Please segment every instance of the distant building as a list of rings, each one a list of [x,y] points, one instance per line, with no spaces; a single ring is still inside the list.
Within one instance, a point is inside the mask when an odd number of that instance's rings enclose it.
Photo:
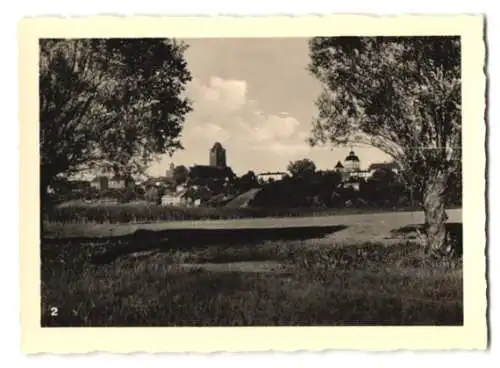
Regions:
[[[185,199],[184,193],[167,193],[161,197],[161,205],[164,206],[185,206],[188,201],[186,197]]]
[[[97,176],[91,181],[90,185],[91,187],[100,191],[109,189],[108,188],[108,178],[105,176]]]
[[[342,177],[342,181],[345,185],[357,190],[359,184],[354,184],[364,179],[365,180],[370,178],[378,170],[389,170],[395,173],[399,173],[399,167],[395,162],[374,163],[369,166],[368,170],[360,170],[360,158],[351,150],[345,159],[343,165],[339,160],[335,166],[335,171],[339,172]]]
[[[78,192],[79,191],[83,191],[89,188],[90,187],[90,183],[88,181],[84,180],[70,180],[66,183],[68,183],[69,190]]]
[[[359,170],[357,171],[351,172],[350,175],[351,178],[362,179],[368,179],[372,174],[370,171],[366,170]]]
[[[368,170],[372,176],[374,172],[378,170],[386,170],[391,171],[397,174],[399,171],[399,166],[394,162],[387,162],[389,163],[383,162],[385,163],[375,163],[370,165],[368,169]]]
[[[111,189],[122,189],[127,188],[133,185],[134,183],[133,179],[131,177],[127,176],[122,176],[118,175],[111,178],[108,182],[108,188]]]
[[[189,182],[192,184],[203,184],[209,180],[213,180],[230,181],[234,179],[235,175],[231,168],[226,166],[224,167],[211,166],[199,165],[195,165],[190,168],[189,173]]]
[[[264,172],[266,173],[261,173],[257,175],[258,180],[261,181],[265,182],[274,181],[278,181],[283,179],[287,173],[283,172]]]
[[[148,190],[154,187],[158,188],[160,187],[168,189],[173,188],[175,188],[175,183],[173,179],[168,177],[159,177],[155,178],[150,178],[143,182],[140,186],[144,188],[144,190]]]
[[[355,155],[354,151],[350,151],[349,155],[345,158],[344,163],[344,167],[346,171],[351,172],[355,172],[360,170],[360,162],[359,157]]]
[[[209,156],[209,165],[215,167],[226,167],[226,151],[219,142],[216,142],[212,148],[210,149]]]
[[[343,165],[341,161],[338,161],[334,168],[336,172],[340,173],[343,183],[350,183],[349,186],[354,188],[358,186],[352,183],[358,183],[361,179],[366,179],[370,177],[372,173],[368,170],[361,170],[360,165],[361,163],[359,158],[352,149],[345,158]]]

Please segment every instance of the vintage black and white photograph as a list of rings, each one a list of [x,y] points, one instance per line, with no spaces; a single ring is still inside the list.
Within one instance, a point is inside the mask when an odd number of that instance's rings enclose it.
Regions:
[[[461,38],[456,36],[303,37],[299,38],[125,38],[39,39],[39,71],[41,266],[41,326],[81,326],[387,326],[398,325],[459,326],[463,324],[462,219]]]
[[[124,36],[79,32],[93,36],[81,37],[61,33],[61,24],[36,39],[37,111],[32,112],[38,131],[37,161],[32,171],[25,165],[26,178],[38,196],[39,231],[37,244],[24,245],[24,322],[35,315],[37,329],[30,334],[33,343],[44,338],[41,331],[52,331],[60,343],[72,339],[55,327],[108,327],[166,327],[201,327],[278,327],[460,327],[449,341],[466,347],[468,337],[481,347],[486,335],[486,285],[484,281],[484,169],[484,85],[481,55],[480,22],[465,22],[463,31],[442,19],[435,34],[421,31],[414,34],[374,31],[353,35],[340,32],[304,32],[304,36],[258,36],[257,32],[225,37],[208,29],[197,32],[139,32],[135,38],[125,31],[141,23],[121,23]],[[397,335],[369,335],[386,347],[396,348],[404,330]],[[159,335],[147,345],[147,332],[130,336],[137,343],[129,348],[157,346]],[[88,345],[100,350],[121,333],[99,339],[87,336]],[[343,343],[339,334],[335,341],[318,330],[315,338],[325,346]],[[168,337],[189,344],[188,332]],[[424,342],[429,331],[420,333],[420,346],[432,346]],[[29,273],[36,260],[40,279]],[[39,165],[39,181],[31,180]],[[267,336],[279,339],[270,328]],[[216,342],[203,334],[208,345]]]

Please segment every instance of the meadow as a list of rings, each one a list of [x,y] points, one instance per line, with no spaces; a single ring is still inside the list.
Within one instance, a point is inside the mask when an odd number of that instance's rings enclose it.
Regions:
[[[63,236],[41,239],[41,279],[42,311],[41,322],[43,326],[194,326],[377,325],[461,325],[463,321],[462,266],[460,254],[446,262],[425,258],[414,231],[413,217],[392,217],[394,223],[388,224],[387,215],[364,215],[363,221],[342,222],[342,217],[335,216],[337,224],[315,223],[304,219],[292,226],[217,227],[169,228],[161,230],[141,229],[118,236],[85,237]],[[461,242],[462,223],[449,223],[455,242]],[[57,308],[57,316],[51,315],[52,308]],[[454,219],[459,216],[454,212],[449,216]]]
[[[358,206],[333,208],[323,207],[281,207],[189,207],[161,206],[143,201],[124,203],[101,203],[95,204],[82,201],[72,201],[55,207],[42,215],[45,223],[57,223],[61,224],[75,223],[96,224],[109,223],[113,224],[122,223],[144,223],[170,221],[228,220],[237,219],[255,218],[320,216],[388,212],[402,212],[414,210],[419,212],[420,208],[408,206],[388,206],[384,207],[378,206]],[[448,208],[458,208],[452,206]]]

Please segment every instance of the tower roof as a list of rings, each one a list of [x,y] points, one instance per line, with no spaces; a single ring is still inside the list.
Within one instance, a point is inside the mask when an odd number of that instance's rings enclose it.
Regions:
[[[354,151],[350,151],[349,155],[345,158],[345,161],[354,161],[358,162],[360,161],[358,156],[355,155]]]
[[[215,142],[215,143],[212,148],[211,150],[222,150],[223,148],[223,147],[220,142]]]
[[[340,161],[338,161],[335,167],[336,168],[344,168],[344,167]]]

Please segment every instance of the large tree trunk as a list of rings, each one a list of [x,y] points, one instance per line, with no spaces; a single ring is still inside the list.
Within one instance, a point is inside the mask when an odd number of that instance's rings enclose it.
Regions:
[[[440,171],[432,174],[427,183],[424,192],[423,204],[425,216],[426,237],[427,241],[427,248],[432,251],[444,250],[446,246],[446,226],[447,216],[445,210],[446,198],[447,176],[445,173]]]

